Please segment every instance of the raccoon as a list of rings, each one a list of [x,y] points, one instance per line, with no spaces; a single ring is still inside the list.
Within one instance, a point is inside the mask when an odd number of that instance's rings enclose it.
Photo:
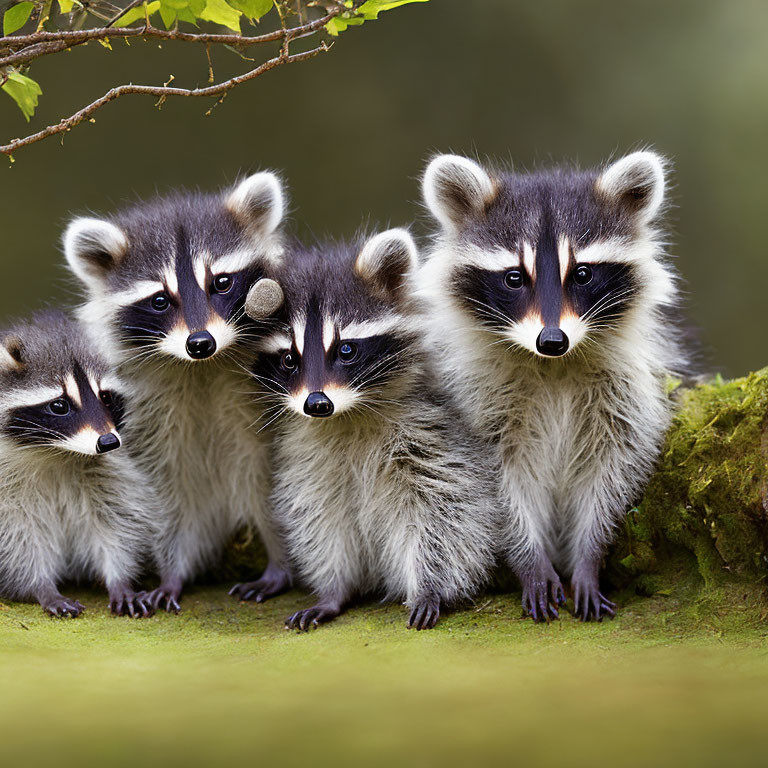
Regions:
[[[276,279],[284,291],[283,328],[264,338],[253,374],[273,401],[276,424],[273,505],[297,572],[317,596],[317,604],[286,619],[287,628],[304,630],[337,617],[355,596],[375,592],[389,599],[404,599],[410,611],[408,626],[419,630],[434,627],[444,605],[472,596],[485,579],[492,562],[491,478],[476,461],[478,448],[438,387],[421,341],[421,322],[410,301],[408,283],[416,266],[417,250],[407,230],[395,229],[373,236],[360,247],[343,244],[321,244],[291,251]]]
[[[137,457],[157,489],[164,514],[155,550],[162,584],[151,595],[153,604],[177,612],[183,585],[213,561],[236,530],[245,526],[257,529],[265,545],[270,561],[261,579],[234,587],[233,595],[260,601],[287,589],[291,582],[267,504],[270,485],[269,437],[254,425],[260,419],[247,366],[252,356],[251,347],[268,325],[251,321],[242,310],[248,290],[267,268],[280,262],[283,250],[280,226],[283,216],[284,196],[281,183],[273,173],[256,173],[222,194],[182,194],[142,204],[106,219],[78,218],[70,224],[63,241],[70,268],[87,288],[88,296],[80,317],[100,334],[102,344],[130,387],[131,418],[128,433]]]
[[[648,480],[670,420],[671,406],[665,390],[666,376],[687,366],[679,334],[670,314],[678,305],[677,279],[665,256],[660,221],[665,193],[665,161],[652,151],[640,151],[595,171],[561,169],[523,174],[485,169],[468,158],[440,155],[429,164],[423,179],[423,199],[441,228],[418,279],[418,293],[431,306],[431,332],[449,388],[472,423],[495,445],[499,470],[499,496],[503,515],[501,552],[522,582],[524,610],[537,621],[554,617],[566,598],[558,573],[570,577],[576,615],[585,621],[615,615],[616,606],[599,591],[599,567],[617,526]]]
[[[125,452],[113,453],[121,444],[123,388],[109,366],[93,349],[82,328],[60,311],[48,311],[0,332],[0,596],[16,600],[36,600],[50,615],[77,618],[84,609],[82,604],[59,593],[59,584],[64,580],[98,577],[107,587],[112,613],[145,616],[152,612],[144,594],[135,592],[132,585],[150,538],[152,521],[148,508],[144,478]]]

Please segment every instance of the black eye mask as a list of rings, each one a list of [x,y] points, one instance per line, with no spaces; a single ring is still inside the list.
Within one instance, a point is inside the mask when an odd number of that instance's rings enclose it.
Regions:
[[[336,340],[327,353],[322,345],[315,351],[319,353],[299,355],[295,345],[289,352],[261,355],[253,368],[253,373],[262,384],[272,391],[278,393],[297,392],[304,388],[310,391],[321,391],[329,385],[344,386],[360,389],[372,388],[386,383],[407,364],[404,354],[410,344],[407,338],[390,334],[383,334],[364,338]]]

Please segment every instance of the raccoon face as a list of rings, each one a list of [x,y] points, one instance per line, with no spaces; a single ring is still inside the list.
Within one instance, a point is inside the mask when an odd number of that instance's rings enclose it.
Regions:
[[[641,304],[670,302],[674,293],[672,277],[659,260],[652,225],[662,203],[665,187],[663,161],[652,152],[635,152],[600,172],[556,171],[523,175],[490,173],[468,159],[442,155],[431,162],[424,177],[423,190],[426,203],[443,228],[443,244],[424,272],[432,290],[446,293],[463,312],[516,348],[543,358],[562,357],[587,341],[597,342],[633,320],[634,310]]]
[[[277,231],[283,216],[283,190],[276,176],[263,172],[247,178],[233,190],[221,196],[191,195],[148,203],[111,220],[76,219],[64,235],[65,251],[71,269],[89,288],[90,300],[85,310],[88,321],[98,327],[107,323],[122,349],[135,351],[134,358],[157,356],[193,363],[210,360],[237,343],[258,335],[258,326],[246,318],[243,308],[248,289],[261,276],[268,265],[278,263],[283,248]]]
[[[415,336],[409,322],[405,284],[415,268],[417,257],[415,244],[407,231],[395,228],[368,240],[360,250],[341,245],[320,246],[291,255],[278,279],[284,293],[286,323],[282,329],[265,338],[253,374],[275,401],[278,414],[287,409],[308,418],[326,418],[356,411],[383,413],[393,404],[393,390],[413,365]]]
[[[106,453],[120,447],[121,443],[118,431],[122,424],[124,408],[117,382],[103,365],[86,354],[81,355],[65,332],[75,328],[67,318],[57,316],[57,326],[47,322],[51,316],[47,314],[41,325],[26,325],[0,339],[0,378],[4,391],[0,405],[0,429],[7,439],[19,445],[40,446],[88,456]]]

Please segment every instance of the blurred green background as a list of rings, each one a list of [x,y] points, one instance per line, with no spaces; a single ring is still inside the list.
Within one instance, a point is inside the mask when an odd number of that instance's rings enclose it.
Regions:
[[[94,125],[80,127],[66,137],[63,148],[58,137],[19,152],[12,168],[0,167],[3,280],[0,289],[0,320],[70,294],[58,247],[61,230],[71,212],[108,211],[124,201],[181,185],[213,187],[231,182],[239,173],[261,167],[282,169],[290,184],[294,213],[302,226],[318,234],[349,235],[364,221],[401,224],[420,216],[417,177],[430,152],[450,150],[512,160],[526,168],[568,158],[587,165],[646,143],[674,159],[673,251],[688,285],[690,319],[700,327],[715,366],[732,376],[768,364],[765,335],[768,264],[763,243],[768,151],[768,5],[761,1],[655,0],[630,4],[601,0],[520,2],[516,0],[434,0],[383,14],[380,20],[344,33],[331,54],[273,72],[231,93],[211,117],[203,117],[209,102],[170,100],[159,112],[148,98],[128,97],[101,110]],[[33,73],[45,91],[32,129],[54,121],[89,102],[119,80],[158,84],[173,74],[183,84],[204,83],[208,74],[204,52],[183,47],[114,43],[112,54],[97,45],[36,64]],[[20,136],[27,128],[14,104],[3,94],[0,137]],[[235,55],[223,50],[214,59],[218,75],[243,69]],[[417,231],[428,231],[423,216]]]

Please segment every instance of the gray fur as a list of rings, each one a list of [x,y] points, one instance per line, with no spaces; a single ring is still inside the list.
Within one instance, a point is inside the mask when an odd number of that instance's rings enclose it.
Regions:
[[[264,354],[255,375],[275,401],[276,423],[274,506],[298,574],[318,597],[318,604],[289,618],[287,625],[303,629],[334,617],[357,595],[373,593],[391,600],[403,600],[411,610],[410,626],[420,629],[435,625],[441,606],[472,597],[486,578],[492,563],[490,477],[479,447],[436,382],[419,330],[421,321],[402,283],[409,282],[416,262],[415,246],[406,231],[394,230],[360,245],[324,244],[291,253],[278,277],[285,294],[285,328],[264,344],[276,359],[289,350],[302,364],[295,375],[281,378]],[[365,362],[365,368],[343,368],[334,357],[345,341],[344,328],[364,349],[377,338],[385,339],[380,354]],[[332,418],[308,418],[301,408],[309,390],[321,390],[336,403]],[[322,329],[322,343],[313,328]]]
[[[657,458],[673,410],[665,392],[665,376],[686,366],[676,327],[668,319],[668,310],[677,307],[676,278],[666,259],[658,223],[664,188],[663,162],[656,155],[646,152],[629,156],[606,169],[585,172],[566,168],[523,175],[484,169],[473,163],[475,176],[484,177],[496,193],[473,210],[456,201],[456,189],[442,180],[466,177],[466,158],[436,157],[424,178],[424,195],[432,213],[444,224],[418,277],[419,293],[429,303],[430,333],[448,386],[467,417],[494,445],[499,468],[500,553],[523,581],[525,608],[538,619],[553,615],[563,598],[558,573],[571,577],[577,612],[583,619],[612,614],[614,605],[600,594],[597,579],[601,559],[627,509],[639,497]],[[560,323],[570,323],[571,347],[565,357],[544,357],[533,344],[542,325],[534,305],[521,319],[506,316],[500,287],[500,306],[489,307],[458,278],[470,266],[481,275],[500,275],[512,266],[524,270],[527,282],[544,227],[553,233],[553,243],[572,247],[567,275],[581,259],[599,264],[625,264],[633,290],[605,299],[616,303],[615,315],[602,322],[591,321],[592,309],[575,318],[564,303]],[[462,173],[451,172],[455,162]]]
[[[45,312],[0,332],[0,348],[15,350],[13,365],[0,363],[0,589],[1,597],[24,600],[35,599],[53,615],[78,616],[84,607],[58,593],[62,580],[98,580],[107,587],[113,612],[146,615],[149,606],[131,588],[151,540],[154,506],[145,478],[125,449],[99,456],[76,454],[69,434],[46,426],[32,443],[19,438],[29,422],[12,416],[20,406],[44,406],[46,401],[36,402],[45,391],[63,394],[72,386],[66,383],[76,370],[83,372],[102,389],[118,396],[122,386],[81,328],[61,312]],[[115,427],[113,415],[104,408],[101,414],[95,396],[89,414],[78,413],[78,429]],[[79,437],[75,447],[86,446],[85,437]]]
[[[238,528],[255,528],[264,542],[271,562],[266,578],[237,589],[239,596],[263,599],[291,584],[267,503],[270,486],[269,434],[260,428],[261,413],[246,366],[252,355],[252,342],[263,332],[264,324],[249,322],[244,312],[245,297],[252,283],[281,258],[283,247],[278,225],[284,210],[279,182],[273,174],[263,173],[247,178],[232,190],[213,195],[182,195],[141,204],[107,220],[128,243],[118,259],[100,261],[109,267],[97,280],[85,278],[89,293],[80,315],[99,332],[103,345],[130,386],[132,409],[129,435],[136,457],[157,488],[163,519],[155,550],[162,586],[151,595],[155,603],[177,611],[182,585],[214,561]],[[174,322],[157,319],[159,331],[130,339],[131,327],[142,327],[142,313],[136,323],[126,322],[124,303],[147,308],[144,298],[132,303],[132,292],[146,284],[150,296],[157,282],[172,299]],[[65,238],[67,257],[74,272],[82,277],[90,253],[77,250],[80,223],[76,219]],[[192,333],[209,332],[216,341],[216,353],[207,359],[192,359],[188,344]],[[224,309],[213,294],[213,278],[221,272],[238,276]],[[228,267],[216,271],[223,258]],[[107,244],[121,237],[109,236]]]

